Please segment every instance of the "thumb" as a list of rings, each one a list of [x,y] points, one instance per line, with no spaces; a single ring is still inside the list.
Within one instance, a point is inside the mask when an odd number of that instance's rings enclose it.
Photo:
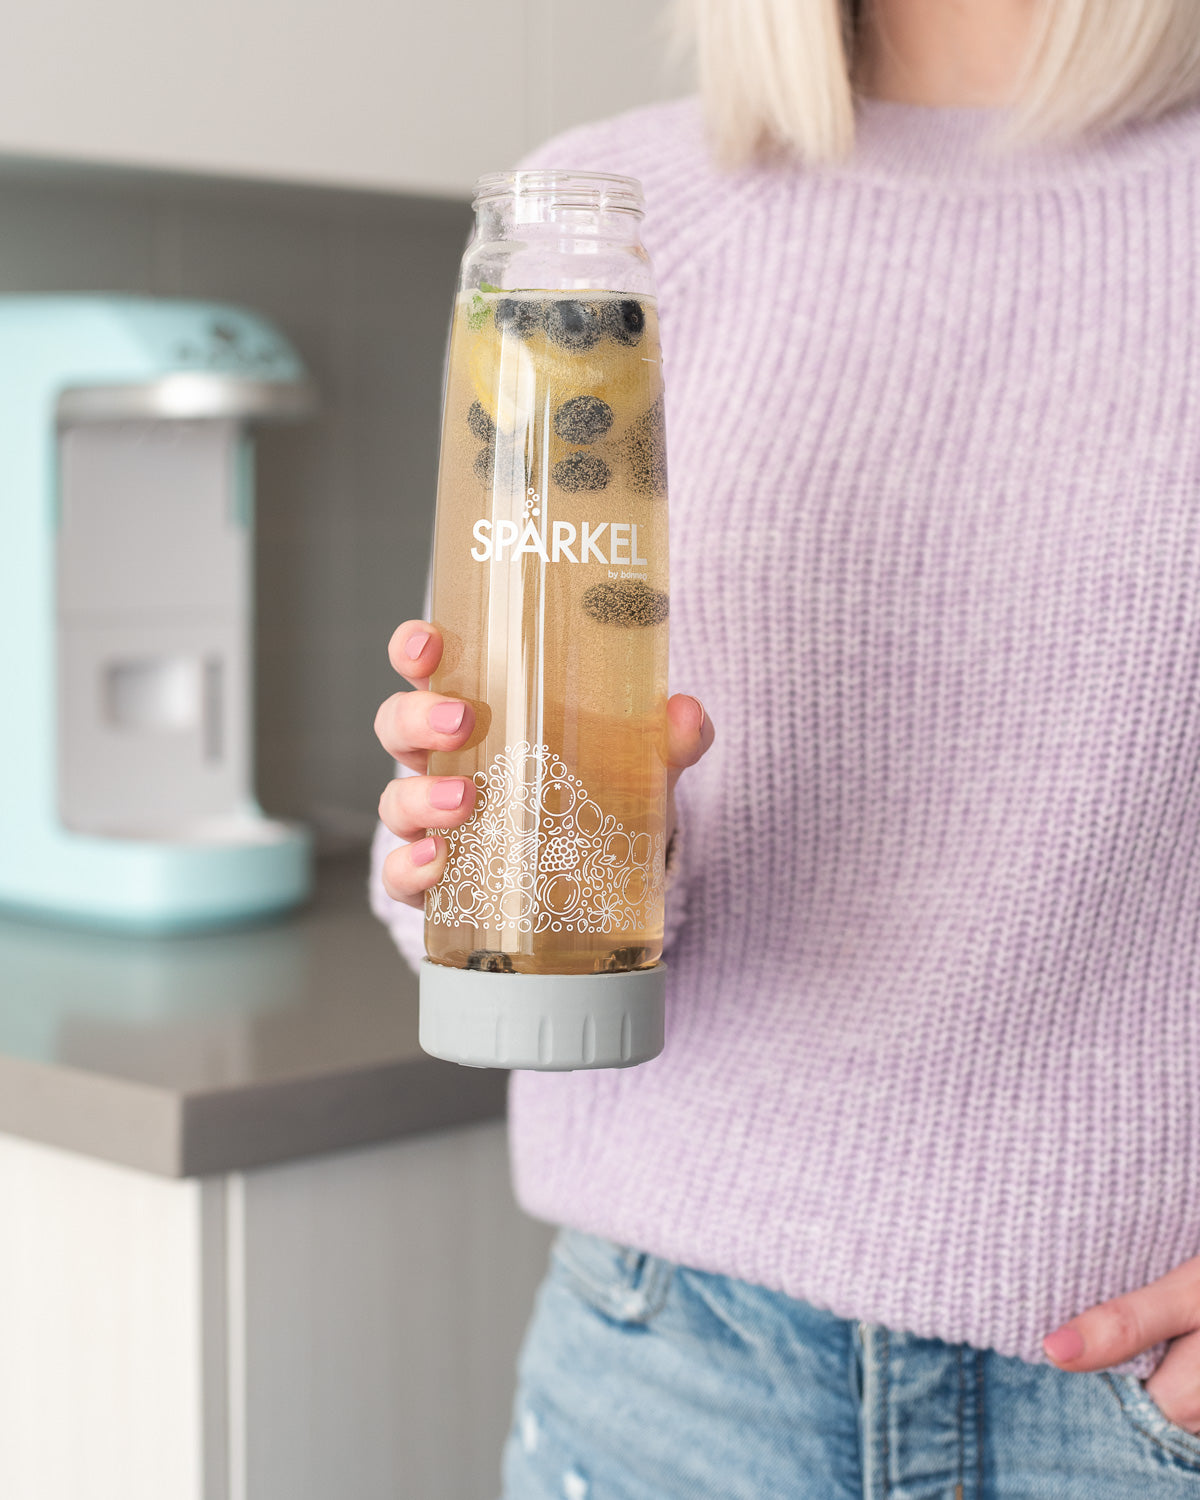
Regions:
[[[1095,1371],[1121,1363],[1146,1350],[1200,1327],[1200,1257],[1193,1258],[1149,1285],[1096,1306],[1070,1320],[1042,1341],[1046,1354],[1058,1367],[1075,1371]]]
[[[699,700],[689,695],[677,694],[669,699],[666,712],[667,722],[666,760],[668,769],[668,790],[672,791],[682,771],[697,762],[709,749],[715,737],[714,727]]]

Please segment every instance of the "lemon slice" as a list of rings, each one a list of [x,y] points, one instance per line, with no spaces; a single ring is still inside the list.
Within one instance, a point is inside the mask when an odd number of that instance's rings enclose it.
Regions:
[[[512,433],[522,430],[532,421],[536,409],[537,373],[535,362],[528,349],[516,339],[502,338],[490,329],[474,336],[468,358],[469,372],[477,398],[501,431]]]
[[[540,331],[526,338],[499,330],[492,323],[469,335],[468,369],[476,398],[500,430],[511,435],[524,430],[535,420],[539,402],[554,408],[575,396],[591,395],[603,400],[613,409],[617,429],[636,418],[657,392],[648,393],[641,351],[614,347],[606,343],[586,352],[573,352],[556,345]]]
[[[630,351],[605,340],[587,351],[577,352],[562,348],[544,335],[539,335],[531,344],[540,379],[545,383],[546,394],[552,408],[578,396],[589,395],[604,401],[614,412],[614,433],[635,417],[646,403],[645,390],[645,369],[639,357],[640,351]]]

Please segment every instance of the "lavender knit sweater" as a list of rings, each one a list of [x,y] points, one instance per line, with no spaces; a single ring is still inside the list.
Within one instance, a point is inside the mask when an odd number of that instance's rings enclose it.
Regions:
[[[707,161],[695,104],[636,111],[552,142],[533,163],[632,174],[646,187],[645,237],[659,276],[671,467],[672,689],[700,696],[718,728],[714,750],[679,784],[681,871],[671,896],[668,1042],[661,1058],[632,1070],[513,1077],[511,1124],[517,1193],[529,1212],[804,1298],[839,1314],[1039,1360],[1041,1335],[1090,1304],[1156,1278],[1200,1246],[1200,110],[1122,132],[1102,144],[1002,158],[987,151],[988,115],[868,103],[853,163],[821,172],[786,166],[721,175]],[[420,957],[421,918],[380,891],[377,865],[395,840],[380,832],[371,899],[411,958]]]

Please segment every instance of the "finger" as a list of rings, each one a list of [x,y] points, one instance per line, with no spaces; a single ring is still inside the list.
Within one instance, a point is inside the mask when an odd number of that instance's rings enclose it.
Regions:
[[[382,882],[385,890],[392,899],[419,908],[423,903],[424,894],[441,879],[448,855],[448,847],[445,838],[433,835],[402,845],[387,856],[382,867]]]
[[[688,695],[678,694],[669,699],[667,706],[667,741],[668,791],[672,790],[682,771],[697,762],[713,743],[716,732],[700,701]]]
[[[407,841],[418,839],[428,828],[447,829],[459,826],[475,811],[476,789],[472,779],[461,777],[432,777],[419,775],[398,778],[387,785],[379,801],[379,819],[397,836]]]
[[[424,773],[428,751],[452,751],[462,747],[474,730],[475,718],[473,707],[462,700],[420,690],[395,693],[381,705],[375,719],[375,732],[384,749],[397,761],[412,770]]]
[[[405,622],[395,630],[390,640],[388,649],[389,659],[394,669],[416,687],[425,688],[441,660],[443,649],[442,637],[437,627],[429,622],[417,620]]]
[[[1056,1365],[1072,1371],[1094,1371],[1118,1364],[1153,1346],[1200,1328],[1200,1257],[1180,1265],[1152,1284],[1094,1307],[1049,1335],[1044,1341],[1045,1352]]]
[[[1169,1421],[1193,1433],[1200,1433],[1200,1332],[1194,1332],[1175,1339],[1170,1345],[1160,1365],[1146,1383],[1146,1390]]]

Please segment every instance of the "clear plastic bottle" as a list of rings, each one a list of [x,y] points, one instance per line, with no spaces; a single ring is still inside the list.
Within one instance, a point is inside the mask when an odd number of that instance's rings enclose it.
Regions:
[[[629,1065],[661,1050],[667,638],[667,509],[662,377],[652,270],[639,238],[642,193],[633,179],[562,171],[485,176],[476,188],[476,231],[464,257],[447,366],[433,571],[432,614],[446,646],[432,688],[473,703],[477,727],[466,749],[430,757],[430,773],[470,775],[477,789],[477,811],[449,839],[446,875],[427,898],[421,1020],[423,1045],[435,1054],[478,1065],[558,1068]]]

